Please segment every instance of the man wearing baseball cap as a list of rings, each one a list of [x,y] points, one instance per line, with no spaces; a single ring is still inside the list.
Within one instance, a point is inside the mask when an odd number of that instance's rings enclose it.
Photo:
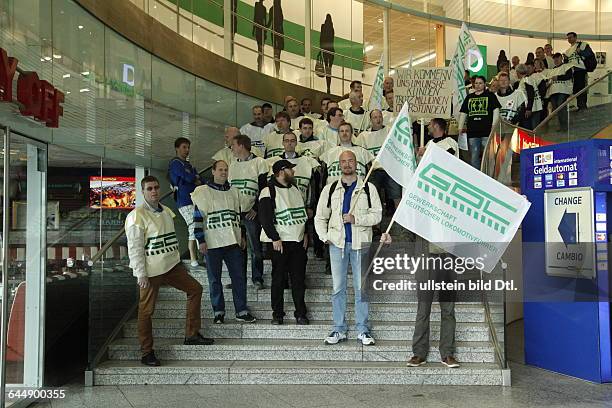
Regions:
[[[305,281],[307,237],[304,233],[307,219],[307,214],[302,194],[294,183],[294,164],[284,159],[275,162],[272,167],[273,176],[266,187],[262,189],[259,198],[259,217],[263,230],[261,236],[263,242],[272,242],[272,273],[271,300],[273,312],[272,324],[278,325],[283,324],[284,310],[284,289],[290,273],[292,295],[295,307],[294,315],[298,325],[309,325],[304,297],[305,289]]]

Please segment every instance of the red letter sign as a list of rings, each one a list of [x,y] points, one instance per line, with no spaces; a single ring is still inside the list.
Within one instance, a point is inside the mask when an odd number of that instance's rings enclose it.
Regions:
[[[5,101],[12,101],[12,83],[14,75],[16,71],[18,60],[12,57],[8,57],[7,53],[4,49],[0,48],[0,100]]]

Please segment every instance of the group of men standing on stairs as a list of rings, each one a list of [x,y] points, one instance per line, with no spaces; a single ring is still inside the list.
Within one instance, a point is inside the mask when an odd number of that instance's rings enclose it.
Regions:
[[[378,191],[384,190],[388,199],[399,200],[402,189],[385,189],[393,180],[380,168],[375,170],[381,183],[364,183],[363,179],[388,131],[383,124],[383,114],[379,109],[368,112],[368,129],[355,136],[354,127],[343,119],[342,110],[329,101],[326,117],[327,127],[318,130],[318,138],[313,135],[313,119],[304,116],[297,124],[300,131],[293,131],[290,124],[293,118],[286,112],[277,113],[273,130],[254,143],[236,128],[227,128],[225,135],[226,146],[213,156],[212,181],[203,181],[188,160],[191,141],[180,137],[175,143],[177,157],[170,162],[169,176],[171,183],[177,190],[177,205],[189,228],[190,240],[196,241],[198,250],[205,256],[214,324],[224,324],[225,306],[221,278],[223,261],[228,268],[237,322],[256,322],[247,305],[246,244],[251,254],[253,286],[263,290],[263,243],[267,243],[272,261],[271,304],[273,313],[272,324],[281,325],[284,321],[284,290],[290,286],[295,307],[294,316],[298,325],[309,325],[308,312],[304,298],[308,239],[325,243],[333,282],[332,303],[333,327],[324,342],[331,345],[347,340],[346,312],[348,271],[351,266],[355,298],[355,322],[358,341],[367,346],[375,344],[368,322],[369,306],[363,294],[362,259],[367,256],[374,229],[381,223],[383,209]],[[187,317],[185,345],[210,345],[215,341],[199,334],[202,286],[190,275],[180,260],[173,220],[174,213],[159,202],[160,181],[151,175],[140,181],[145,203],[130,213],[126,220],[130,265],[140,288],[138,328],[143,364],[154,366],[161,364],[154,353],[151,321],[160,285],[167,284],[187,293]],[[429,348],[429,320],[431,298],[413,335],[421,347],[413,346],[413,351],[420,350],[407,364],[411,366],[424,365]],[[454,357],[454,302],[446,308],[453,334],[447,337],[442,363],[450,367],[459,366]],[[382,234],[381,242],[391,242],[389,234]],[[445,126],[438,137],[444,141]],[[198,262],[192,251],[192,265]],[[351,103],[355,102],[355,95],[351,95]],[[324,186],[317,192],[316,185]]]

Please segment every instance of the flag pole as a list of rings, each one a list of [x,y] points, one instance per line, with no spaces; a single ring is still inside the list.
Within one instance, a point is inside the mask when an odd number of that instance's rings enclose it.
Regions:
[[[348,214],[352,215],[355,208],[354,208],[360,196],[365,188],[365,186],[369,179],[373,171],[375,166],[374,166],[377,162],[376,158],[372,163],[369,170],[364,179],[364,188],[363,188],[358,191],[354,201],[351,204]]]
[[[420,147],[423,147],[424,145],[425,124],[425,122],[424,118],[420,118]]]
[[[374,254],[364,275],[367,277],[367,275],[372,268],[373,267],[374,259],[376,259],[382,248],[384,244],[383,242],[379,242],[378,248],[377,249]],[[398,209],[396,208],[384,234],[389,234],[389,232],[395,222],[395,216],[397,213]]]

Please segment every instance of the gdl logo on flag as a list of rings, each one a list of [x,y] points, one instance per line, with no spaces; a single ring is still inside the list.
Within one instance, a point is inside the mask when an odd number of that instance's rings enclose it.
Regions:
[[[508,230],[512,216],[518,212],[518,208],[489,194],[485,191],[473,184],[468,182],[438,165],[430,163],[418,175],[417,187],[442,202],[479,222],[490,229],[502,235]]]

